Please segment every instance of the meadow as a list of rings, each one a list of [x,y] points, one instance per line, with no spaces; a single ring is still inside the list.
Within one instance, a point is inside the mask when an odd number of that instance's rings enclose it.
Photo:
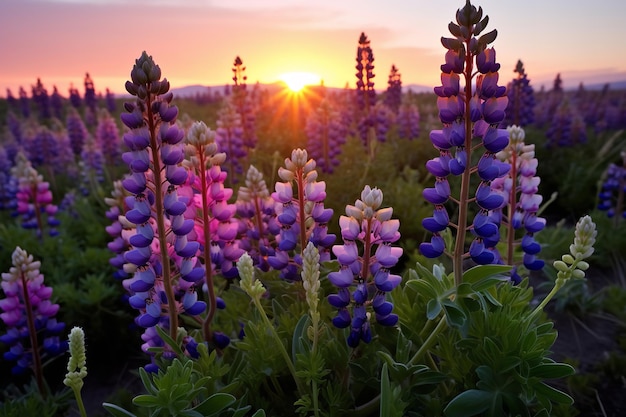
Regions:
[[[149,50],[130,63],[125,98],[98,91],[87,73],[81,90],[48,93],[44,79],[0,102],[0,353],[0,416],[456,416],[621,416],[626,410],[622,394],[626,383],[626,91],[605,88],[564,90],[557,68],[552,87],[537,89],[521,63],[498,63],[491,43],[497,38],[484,13],[467,2],[456,14],[442,40],[441,83],[430,93],[403,91],[400,70],[377,68],[367,34],[356,37],[356,86],[340,89],[309,85],[300,90],[246,83],[245,57],[233,59],[233,79],[221,90],[177,98]]]

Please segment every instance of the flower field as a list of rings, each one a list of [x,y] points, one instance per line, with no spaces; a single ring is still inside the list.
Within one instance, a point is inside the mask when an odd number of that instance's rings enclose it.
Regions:
[[[299,91],[248,83],[244,56],[233,58],[232,81],[221,90],[177,97],[155,56],[144,50],[130,65],[125,97],[96,91],[97,81],[85,74],[83,91],[72,88],[66,98],[56,88],[49,94],[43,80],[0,101],[0,376],[0,416],[521,416],[620,416],[625,412],[626,357],[626,92],[610,88],[565,90],[557,70],[552,87],[536,89],[522,62],[499,63],[493,44],[498,34],[484,11],[468,2],[455,13],[441,41],[441,82],[429,94],[403,91],[401,70],[393,65],[384,84],[367,33],[355,34],[355,84],[340,90],[312,84]]]

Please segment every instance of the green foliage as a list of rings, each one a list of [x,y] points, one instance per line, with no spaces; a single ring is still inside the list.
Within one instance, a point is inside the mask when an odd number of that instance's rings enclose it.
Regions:
[[[66,412],[69,407],[72,396],[72,391],[68,389],[64,389],[43,398],[39,392],[34,378],[29,384],[21,388],[12,384],[4,388],[0,395],[0,417],[17,417],[30,416],[55,417]]]

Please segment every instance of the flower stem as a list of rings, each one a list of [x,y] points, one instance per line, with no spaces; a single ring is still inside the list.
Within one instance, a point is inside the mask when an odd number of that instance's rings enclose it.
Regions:
[[[87,415],[80,390],[81,389],[77,387],[73,387],[72,389],[74,393],[77,403],[81,417],[87,417]]]
[[[468,202],[470,182],[470,175],[472,146],[472,122],[470,116],[471,109],[472,87],[471,83],[472,79],[473,63],[470,46],[470,37],[465,42],[466,44],[464,76],[465,80],[465,95],[464,100],[465,110],[464,114],[465,130],[465,150],[467,154],[467,161],[466,166],[461,178],[461,188],[459,198],[459,206],[458,227],[455,244],[453,263],[455,281],[455,285],[458,286],[462,283],[463,278],[463,256],[465,249],[466,226],[468,215]]]
[[[446,328],[447,323],[445,315],[443,315],[435,328],[421,346],[412,358],[411,358],[407,364],[409,366],[413,364],[420,359],[422,355],[426,353],[434,344],[438,335]]]
[[[552,290],[546,296],[538,306],[527,316],[526,321],[530,322],[542,311],[548,303],[556,294],[563,286],[566,282],[566,280],[561,278],[557,278],[554,286]]]
[[[153,167],[156,219],[159,241],[163,280],[165,293],[167,298],[169,318],[169,328],[170,336],[173,340],[177,340],[178,318],[171,278],[170,263],[167,248],[166,235],[166,231],[164,219],[165,216],[163,202],[163,195],[161,175],[162,170],[160,157],[159,146],[157,142],[157,125],[154,120],[154,116],[152,111],[151,94],[148,93],[146,106],[147,116],[150,138],[150,146],[152,154]]]
[[[203,322],[203,336],[206,341],[210,341],[212,337],[210,330],[211,323],[216,311],[216,298],[213,280],[213,274],[210,253],[210,247],[211,243],[209,210],[207,198],[208,189],[204,146],[197,146],[197,154],[200,165],[201,193],[202,197],[202,212],[204,239],[204,249],[205,277],[207,286],[208,298],[208,308],[207,315]]]
[[[23,271],[20,272],[20,277],[22,284],[23,295],[27,319],[27,323],[31,347],[33,362],[33,369],[35,376],[37,385],[40,393],[43,398],[46,398],[46,393],[43,376],[43,370],[39,348],[37,333],[32,308],[30,296],[28,289],[28,281]]]
[[[297,377],[295,368],[292,361],[287,352],[283,344],[274,327],[267,316],[258,298],[252,297],[254,303],[256,307],[259,311],[262,318],[264,322],[270,331],[274,339],[276,340],[278,348],[285,361],[286,364],[293,378],[296,383],[299,394],[303,394],[299,378]]]

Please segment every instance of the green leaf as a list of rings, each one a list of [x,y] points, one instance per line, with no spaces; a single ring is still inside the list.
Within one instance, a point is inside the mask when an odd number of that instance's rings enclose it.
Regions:
[[[507,265],[480,265],[473,267],[464,272],[463,277],[463,282],[474,284],[486,278],[498,275],[503,275],[509,273],[512,267]],[[473,285],[474,289],[478,290],[475,285]]]
[[[154,396],[150,395],[144,395],[139,395],[133,398],[132,403],[142,407],[150,408],[148,407],[154,407],[159,405],[158,399]]]
[[[467,318],[464,312],[460,307],[450,300],[444,300],[442,304],[445,311],[447,320],[449,324],[453,327],[462,327],[465,323]]]
[[[167,345],[169,345],[172,349],[178,356],[179,357],[183,357],[184,353],[181,349],[177,342],[169,336],[168,332],[165,331],[162,327],[157,325],[155,327],[159,335]]]
[[[204,416],[217,416],[218,414],[236,401],[235,397],[229,394],[221,393],[215,393],[208,398],[204,401],[192,409],[200,413]]]
[[[388,372],[387,364],[385,362],[382,367],[381,376],[381,389],[380,412],[380,416],[390,416],[392,408],[393,398]]]
[[[136,417],[136,415],[116,405],[108,403],[106,403],[106,402],[102,404],[103,408],[109,412],[109,413],[115,417]]]
[[[148,373],[142,366],[139,370],[140,377],[144,386],[144,387],[149,394],[156,395],[158,392],[158,390],[153,384],[149,374]]]
[[[531,376],[546,379],[554,379],[563,378],[567,376],[573,375],[575,371],[573,367],[567,364],[561,363],[545,363],[531,368]]]
[[[427,306],[427,317],[429,320],[433,320],[438,316],[442,309],[442,305],[441,304],[437,298],[432,298],[428,301]]]
[[[254,417],[266,417],[266,414],[264,410],[262,409],[260,409],[251,416]]]
[[[572,405],[574,400],[570,396],[565,393],[550,386],[544,383],[540,383],[533,386],[537,394],[545,397],[557,403]]]
[[[304,314],[299,320],[294,330],[292,341],[292,360],[295,360],[298,354],[302,354],[306,353],[301,339],[308,340],[307,333],[307,329],[310,324],[310,320],[308,315]]]
[[[482,413],[490,407],[493,396],[490,392],[472,389],[462,393],[457,396],[448,404],[444,410],[444,415],[447,417],[467,417],[476,415]]]

